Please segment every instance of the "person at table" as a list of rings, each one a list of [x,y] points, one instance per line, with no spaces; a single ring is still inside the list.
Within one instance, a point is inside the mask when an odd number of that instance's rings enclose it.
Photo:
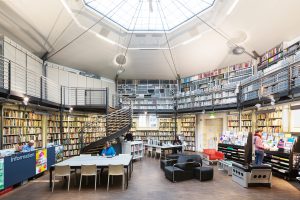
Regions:
[[[25,152],[34,151],[35,150],[34,145],[34,140],[30,140],[29,142],[22,147],[22,151]]]
[[[173,140],[173,145],[182,145],[182,143],[178,136],[176,136],[174,142]],[[178,151],[182,152],[180,151],[182,151],[182,147],[176,147],[178,148],[173,148],[172,150],[172,154],[177,154]]]
[[[262,165],[263,160],[264,156],[264,150],[267,148],[263,145],[262,138],[262,131],[260,130],[256,130],[254,136],[255,155],[255,165]]]
[[[131,132],[128,132],[125,136],[124,140],[125,139],[127,141],[133,141],[133,136]]]
[[[110,142],[107,141],[105,145],[105,148],[102,150],[101,155],[104,156],[115,156],[116,154],[115,150],[114,149],[111,145]]]

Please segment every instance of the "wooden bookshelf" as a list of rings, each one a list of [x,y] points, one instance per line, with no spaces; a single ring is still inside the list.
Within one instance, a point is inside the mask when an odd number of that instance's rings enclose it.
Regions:
[[[195,143],[195,133],[196,123],[196,119],[195,115],[186,115],[180,117],[181,123],[181,131],[182,135],[184,138],[185,144],[186,142],[185,149],[187,151],[194,151],[196,150]]]
[[[19,109],[9,108],[4,108],[3,111],[3,135],[2,133],[3,139],[2,144],[4,149],[14,148],[16,144],[21,143],[26,143],[30,140],[35,140],[35,147],[43,147],[42,140],[42,115],[36,114],[30,110],[28,110],[24,107],[20,107]]]
[[[159,118],[159,140],[163,143],[172,143],[174,141],[175,137],[174,138],[175,132],[175,119],[173,118]]]
[[[272,133],[278,133],[282,132],[282,111],[280,110],[281,111],[276,111],[270,112],[266,111],[265,113],[261,113],[257,114],[257,124],[256,122],[257,129],[261,129],[263,132]]]
[[[49,115],[47,127],[47,143],[53,143],[57,145],[60,145],[61,143],[61,139],[60,122],[60,113],[54,113],[50,115]]]
[[[243,132],[252,132],[252,112],[244,112],[246,113],[242,113],[241,116],[241,122],[240,120],[241,127],[240,131]]]
[[[227,116],[227,119],[228,131],[234,132],[238,132],[240,129],[240,122],[239,115],[238,113],[236,114],[231,114]]]

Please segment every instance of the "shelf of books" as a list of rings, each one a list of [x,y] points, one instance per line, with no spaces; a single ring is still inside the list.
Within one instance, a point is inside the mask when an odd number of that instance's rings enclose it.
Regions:
[[[233,114],[229,114],[227,117],[228,132],[229,131],[234,132],[238,132],[240,129],[240,122],[239,124],[240,120],[239,113],[235,113]]]
[[[61,143],[61,139],[60,122],[60,113],[53,113],[49,115],[47,127],[47,143],[54,143],[56,145],[60,145]]]
[[[282,112],[281,110],[277,111],[271,111],[265,110],[267,111],[262,111],[257,113],[257,122],[256,124],[258,129],[262,130],[263,132],[270,133],[278,133],[282,132]]]
[[[4,149],[14,148],[15,145],[21,143],[25,143],[31,140],[35,140],[35,147],[43,147],[42,140],[42,115],[36,114],[30,110],[27,110],[25,107],[13,109],[15,108],[4,108],[3,111],[3,142],[2,144]]]
[[[241,119],[240,123],[241,127],[240,131],[243,132],[252,132],[252,112],[244,112],[242,113],[241,114]]]
[[[268,147],[268,150],[265,151],[264,163],[272,165],[273,174],[286,179],[293,179],[297,177],[298,168],[300,160],[300,141],[297,140],[297,136],[295,136],[289,133],[263,133],[262,138],[264,146]]]
[[[175,137],[174,138],[175,132],[175,119],[173,118],[159,118],[159,140],[163,143],[167,144],[168,143],[172,143],[174,141]]]
[[[196,150],[195,143],[195,135],[196,123],[196,119],[195,115],[185,115],[180,117],[181,123],[181,131],[183,138],[184,136],[185,150],[188,151],[194,151]]]
[[[148,138],[154,139],[155,140],[159,140],[159,131],[157,130],[140,130],[142,129],[138,130],[132,131],[132,133],[134,140],[138,141],[142,141],[145,144],[147,144]]]
[[[252,135],[247,132],[238,132],[226,131],[221,135],[220,139],[220,143],[218,145],[218,151],[220,151],[224,153],[224,157],[229,160],[237,162],[241,164],[249,164],[251,161],[251,157],[252,153],[251,148],[252,150]]]
[[[63,126],[62,143],[64,146],[64,156],[67,157],[74,156],[80,154],[81,136],[81,130],[83,133],[83,145],[85,145],[95,141],[102,138],[106,136],[106,122],[105,118],[97,116],[96,117],[94,116],[90,117],[85,115],[70,115],[64,114],[63,117]],[[86,126],[85,127],[86,123],[90,124]]]

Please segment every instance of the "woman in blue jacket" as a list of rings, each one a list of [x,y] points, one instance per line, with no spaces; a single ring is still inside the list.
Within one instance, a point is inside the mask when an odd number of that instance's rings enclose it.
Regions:
[[[116,154],[115,150],[114,149],[111,145],[110,142],[107,141],[104,149],[102,150],[101,155],[104,156],[115,156]]]

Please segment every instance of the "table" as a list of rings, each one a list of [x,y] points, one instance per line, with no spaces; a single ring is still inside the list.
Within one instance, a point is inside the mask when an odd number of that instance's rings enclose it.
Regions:
[[[230,176],[232,175],[232,165],[233,161],[225,160],[221,160],[219,161],[218,162],[218,170],[223,170],[227,171],[227,175]]]
[[[157,145],[145,144],[146,147],[161,148],[162,152],[163,151],[170,149],[176,149],[181,148],[181,152],[182,151],[183,145],[164,145],[160,146],[162,145]]]
[[[50,187],[52,187],[52,175],[53,171],[55,168],[55,166],[68,165],[69,165],[71,169],[80,169],[82,164],[83,165],[94,165],[94,164],[100,169],[108,168],[109,165],[124,165],[124,167],[127,171],[126,176],[126,190],[128,187],[128,181],[131,176],[133,169],[132,155],[128,154],[124,154],[124,155],[117,156],[110,158],[99,156],[89,156],[91,155],[77,156],[73,157],[51,166],[50,169],[50,177],[49,175],[50,182]]]

